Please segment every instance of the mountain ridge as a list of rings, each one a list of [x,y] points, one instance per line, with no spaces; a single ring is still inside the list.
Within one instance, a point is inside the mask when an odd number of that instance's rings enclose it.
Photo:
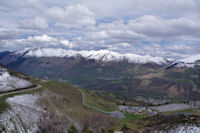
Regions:
[[[148,63],[155,63],[160,65],[165,64],[167,64],[169,61],[167,59],[160,57],[155,57],[148,55],[144,55],[144,56],[136,54],[129,53],[123,54],[116,52],[105,50],[100,50],[96,51],[94,50],[86,51],[88,50],[79,51],[62,49],[44,48],[34,48],[32,49],[26,48],[24,49],[12,52],[10,53],[13,55],[19,56],[27,58],[30,57],[34,57],[38,58],[43,57],[77,57],[81,56],[86,59],[94,59],[97,61],[101,61],[105,62],[112,61],[121,61],[126,60],[130,63],[139,63],[143,64]]]

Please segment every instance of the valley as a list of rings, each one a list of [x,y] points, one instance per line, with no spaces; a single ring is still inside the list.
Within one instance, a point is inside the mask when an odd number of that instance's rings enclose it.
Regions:
[[[154,58],[140,56],[140,58],[133,56],[132,62],[129,61],[129,58],[108,51],[100,51],[93,55],[94,51],[81,55],[79,55],[83,53],[77,53],[73,51],[67,51],[59,49],[55,56],[48,53],[51,49],[30,49],[28,50],[12,52],[4,56],[0,57],[0,62],[8,67],[18,71],[44,79],[60,81],[64,82],[90,90],[95,90],[100,93],[109,92],[118,97],[118,99],[130,101],[144,102],[148,99],[154,98],[154,100],[158,99],[162,100],[169,99],[169,101],[178,99],[189,100],[199,100],[200,90],[200,83],[199,79],[200,73],[198,65],[194,63],[194,67],[178,67],[174,66],[169,69],[168,66],[174,62],[171,63],[165,59],[161,59],[160,58],[161,62],[153,62]],[[141,59],[145,61],[142,63],[137,61]],[[62,51],[60,54],[59,51]]]
[[[91,58],[95,55],[89,55],[90,59],[76,54],[71,57],[67,56],[48,57],[42,56],[38,57],[26,56],[30,51],[34,54],[34,50],[29,50],[22,54],[19,52],[1,54],[0,60],[6,67],[2,66],[0,78],[0,83],[6,84],[0,95],[0,128],[2,132],[9,132],[13,131],[24,132],[65,132],[73,125],[81,132],[88,131],[97,133],[103,130],[112,133],[115,131],[122,131],[126,133],[139,132],[158,132],[166,130],[170,132],[186,129],[189,131],[200,131],[199,126],[200,122],[199,118],[200,112],[199,98],[200,90],[199,78],[200,74],[198,65],[187,67],[169,67],[171,63],[167,61],[161,63],[153,62],[144,63],[130,62],[124,58],[116,61],[113,53],[98,55],[101,59]],[[113,60],[106,61],[107,56],[112,57]],[[21,85],[16,84],[17,81],[25,83]]]
[[[112,115],[110,116],[105,112],[100,111],[92,105],[88,104],[84,105],[82,100],[82,96],[78,89],[73,87],[66,84],[53,81],[45,81],[34,79],[34,83],[35,81],[43,87],[41,88],[18,93],[14,95],[9,95],[5,97],[9,98],[5,101],[7,101],[11,107],[7,108],[7,111],[1,114],[1,126],[7,126],[6,130],[12,131],[14,127],[9,127],[12,125],[19,125],[19,127],[16,127],[18,131],[27,132],[32,132],[46,130],[44,131],[55,132],[63,131],[68,128],[71,122],[81,131],[84,126],[85,121],[92,131],[96,132],[102,128],[106,129],[113,128],[116,130],[121,130],[122,125],[127,125],[129,128],[128,132],[137,131],[148,130],[141,126],[140,122],[144,121],[148,122],[148,119],[159,119],[162,115],[167,118],[167,115],[164,114],[156,116],[149,116],[145,114],[141,113],[137,114],[124,112],[125,118],[112,118]],[[102,104],[99,105],[98,100],[102,98],[95,96],[89,92],[89,93],[85,100],[87,101],[88,96],[92,98],[96,99],[96,101],[92,101],[98,106],[106,106],[111,105],[114,107],[118,105],[112,102],[106,101],[102,101]],[[34,114],[33,117],[37,114],[41,118],[36,117],[33,119],[26,120],[31,115],[29,114]],[[7,121],[8,117],[12,117],[12,121]],[[51,121],[43,121],[45,120],[51,119]],[[170,115],[174,115],[177,113],[173,113]],[[152,124],[149,128],[154,126]],[[191,113],[195,115],[195,112]],[[89,105],[91,107],[86,107]],[[199,112],[199,110],[195,110],[198,112]],[[105,109],[108,107],[104,107]],[[6,123],[4,122],[6,119]],[[68,127],[64,126],[68,125]]]

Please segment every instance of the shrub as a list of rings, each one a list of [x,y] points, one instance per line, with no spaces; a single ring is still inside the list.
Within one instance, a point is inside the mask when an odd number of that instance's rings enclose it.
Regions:
[[[103,127],[101,130],[101,133],[105,133],[105,129]]]
[[[108,133],[114,133],[114,128],[110,128],[109,130],[108,128]]]
[[[121,131],[125,132],[124,133],[128,132],[129,128],[126,124],[124,124],[121,129]]]
[[[78,129],[72,124],[68,130],[68,133],[78,133]]]

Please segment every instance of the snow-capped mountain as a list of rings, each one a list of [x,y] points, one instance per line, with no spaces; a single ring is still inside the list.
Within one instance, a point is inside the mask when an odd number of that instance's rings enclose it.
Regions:
[[[166,68],[177,67],[189,67],[200,66],[200,55],[195,55],[193,56],[179,60],[175,61]]]
[[[199,67],[200,63],[200,54],[198,55],[192,56],[178,61],[182,62],[182,64],[188,67],[192,67],[196,65],[198,65]]]
[[[86,59],[94,59],[97,61],[101,61],[105,62],[110,61],[119,61],[126,60],[130,63],[139,63],[143,64],[148,63],[155,63],[160,65],[162,64],[166,64],[168,61],[166,59],[159,57],[154,57],[147,55],[143,55],[145,56],[129,53],[123,54],[111,51],[105,50],[101,50],[97,51],[93,50],[89,51],[83,50],[85,51],[78,51],[62,49],[44,48],[39,49],[33,48],[35,49],[25,49],[17,51],[12,52],[11,55],[22,56],[26,58],[29,57],[38,57],[36,58],[43,57],[77,57],[81,56]]]

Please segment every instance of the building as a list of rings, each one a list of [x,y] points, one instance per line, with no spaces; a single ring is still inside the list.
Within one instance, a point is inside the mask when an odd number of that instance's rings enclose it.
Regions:
[[[145,107],[141,106],[120,106],[119,109],[125,112],[128,112],[138,114],[142,113],[147,109]]]
[[[121,131],[116,131],[113,133],[124,133]]]

